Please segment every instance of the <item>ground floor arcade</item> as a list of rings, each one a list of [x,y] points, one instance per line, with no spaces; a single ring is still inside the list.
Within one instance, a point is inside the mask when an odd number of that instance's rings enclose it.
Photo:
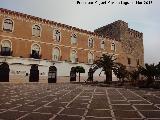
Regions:
[[[1,70],[0,74],[1,82],[11,82],[16,83],[16,82],[20,83],[35,82],[45,83],[49,82],[49,79],[47,78],[51,78],[55,76],[56,76],[57,81],[55,82],[70,82],[70,75],[71,69],[72,67],[81,66],[85,69],[85,73],[82,73],[81,76],[81,80],[83,81],[87,80],[88,76],[88,72],[91,66],[92,65],[81,63],[69,63],[64,61],[56,62],[52,61],[44,60],[29,58],[25,58],[7,57],[0,57],[0,72]],[[99,68],[94,74],[93,76],[94,80],[101,81],[105,80],[105,76],[103,72],[101,75],[100,77],[99,74],[101,70]],[[116,80],[116,78],[113,74],[113,80]],[[56,71],[56,73],[53,73],[53,71]],[[32,80],[36,78],[36,81]],[[78,75],[77,77],[77,82],[78,80]],[[52,73],[54,74],[51,74]]]

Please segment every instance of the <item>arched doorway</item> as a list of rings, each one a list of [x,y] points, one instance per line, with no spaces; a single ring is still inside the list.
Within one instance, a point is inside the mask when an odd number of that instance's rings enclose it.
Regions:
[[[70,73],[70,82],[75,81],[76,81],[76,68],[74,67],[72,67]]]
[[[49,67],[48,78],[48,83],[56,83],[57,79],[57,68],[55,66],[51,66]]]
[[[9,71],[10,73],[9,65],[5,62],[3,62],[0,66],[0,82],[9,82]]]
[[[94,72],[92,68],[90,68],[88,73],[88,77],[87,81],[92,81],[93,83],[93,76]]]
[[[29,80],[29,82],[38,82],[39,80],[39,74],[38,65],[35,64],[31,65],[31,66]]]

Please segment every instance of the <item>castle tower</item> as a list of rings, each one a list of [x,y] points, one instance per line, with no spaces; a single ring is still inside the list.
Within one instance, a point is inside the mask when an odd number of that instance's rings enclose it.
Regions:
[[[111,38],[111,39],[115,39],[116,41],[120,41],[122,46],[123,52],[119,58],[121,62],[129,68],[135,68],[132,66],[139,66],[139,65],[143,66],[144,64],[144,55],[143,38],[143,33],[141,33],[135,30],[128,28],[128,23],[125,22],[121,20],[119,20],[105,26],[99,28],[94,31],[96,33],[103,36],[107,36]],[[123,57],[126,56],[126,58]]]

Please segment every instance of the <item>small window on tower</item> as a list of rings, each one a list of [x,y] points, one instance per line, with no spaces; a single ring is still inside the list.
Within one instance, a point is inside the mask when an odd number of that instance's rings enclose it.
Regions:
[[[101,42],[100,47],[101,45],[101,49],[105,49],[105,42],[102,38]]]
[[[115,52],[116,50],[116,46],[114,42],[112,42],[111,45],[111,50]]]
[[[139,66],[139,59],[137,59],[137,66]]]
[[[131,58],[128,58],[128,63],[130,66],[131,62]]]
[[[88,46],[89,48],[93,48],[94,44],[93,36],[92,38],[91,36],[88,40]]]

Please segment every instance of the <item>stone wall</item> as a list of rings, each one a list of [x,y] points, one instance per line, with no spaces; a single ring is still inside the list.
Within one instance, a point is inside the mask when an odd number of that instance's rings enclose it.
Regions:
[[[122,43],[121,44],[122,49],[119,54],[119,61],[128,67],[134,68],[132,67],[137,67],[138,64],[137,64],[139,61],[139,65],[143,66],[144,64],[144,55],[143,38],[143,33],[141,33],[132,29],[128,28],[128,23],[127,23],[123,21],[119,20],[112,23],[97,29],[95,31],[97,34],[105,36],[108,36],[113,39]],[[131,63],[129,66],[127,58],[131,59]]]

